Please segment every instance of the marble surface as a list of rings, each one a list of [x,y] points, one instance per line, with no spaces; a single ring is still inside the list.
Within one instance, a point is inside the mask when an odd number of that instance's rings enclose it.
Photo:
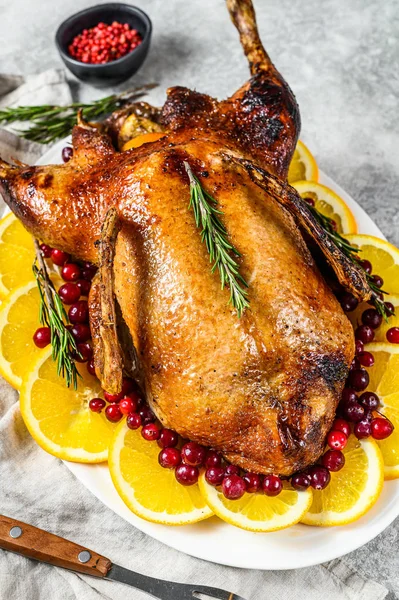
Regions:
[[[332,177],[360,203],[392,242],[399,246],[399,121],[397,117],[399,90],[399,14],[397,0],[306,0],[255,0],[261,36],[266,48],[297,96],[302,116],[302,138],[314,153],[321,168]],[[156,80],[160,85],[150,98],[156,103],[163,103],[165,90],[169,85],[182,84],[222,98],[237,89],[249,76],[235,30],[230,23],[222,0],[135,0],[135,4],[148,11],[154,26],[152,49],[143,68],[125,87]],[[63,18],[95,2],[86,0],[0,0],[0,68],[2,72],[28,74],[35,73],[61,64],[53,40],[56,28]],[[399,597],[399,523],[395,524],[368,545],[345,557],[346,562],[368,576],[384,584],[391,590],[390,598]],[[104,92],[75,84],[74,91],[84,99],[100,97]]]

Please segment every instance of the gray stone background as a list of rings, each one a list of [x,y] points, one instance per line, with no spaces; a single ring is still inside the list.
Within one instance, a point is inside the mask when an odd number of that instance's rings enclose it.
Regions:
[[[267,50],[297,96],[302,116],[302,138],[314,153],[321,168],[354,197],[377,223],[390,241],[399,246],[399,129],[398,108],[399,86],[399,4],[396,0],[255,0],[261,36]],[[125,87],[155,80],[161,86],[151,95],[155,103],[163,103],[165,87],[181,84],[221,97],[228,95],[247,79],[248,73],[235,30],[230,23],[222,0],[135,0],[134,4],[149,12],[154,27],[152,48],[143,69]],[[53,40],[56,28],[65,17],[92,4],[95,0],[0,0],[0,72],[30,74],[61,65]],[[345,562],[391,589],[390,598],[399,598],[399,523],[395,524],[369,544],[346,557]],[[74,83],[75,93],[85,99],[100,97],[104,92],[80,86]]]

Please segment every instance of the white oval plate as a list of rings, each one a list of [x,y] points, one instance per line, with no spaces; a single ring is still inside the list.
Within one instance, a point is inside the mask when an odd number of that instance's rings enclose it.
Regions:
[[[373,509],[355,523],[343,527],[321,528],[297,525],[285,530],[267,534],[253,533],[238,529],[223,522],[215,517],[194,525],[177,527],[169,527],[147,522],[134,515],[122,501],[114,488],[106,465],[89,465],[65,462],[70,471],[106,506],[140,530],[171,547],[188,554],[212,562],[242,568],[272,570],[300,568],[322,563],[337,558],[358,548],[372,539],[385,529],[399,514],[399,480],[386,482],[381,496]],[[384,237],[379,229],[365,212],[351,197],[326,175],[320,172],[320,181],[337,192],[345,201],[354,213],[360,232]],[[66,142],[61,141],[44,154],[38,164],[61,163],[61,150]]]

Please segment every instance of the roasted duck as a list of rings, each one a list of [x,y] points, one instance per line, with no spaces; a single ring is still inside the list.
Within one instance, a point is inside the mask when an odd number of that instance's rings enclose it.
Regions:
[[[331,274],[359,299],[368,299],[371,293],[362,270],[354,265],[334,244],[295,191],[285,181],[300,130],[299,110],[292,92],[270,60],[259,39],[251,0],[226,0],[250,66],[251,78],[231,98],[221,101],[180,86],[169,89],[166,101],[158,116],[166,135],[157,141],[125,152],[116,151],[110,136],[82,121],[73,130],[73,158],[67,165],[39,167],[12,166],[0,160],[0,188],[8,205],[32,234],[44,242],[101,266],[89,300],[97,373],[107,391],[120,391],[123,371],[136,374],[159,421],[185,437],[221,451],[229,461],[253,472],[289,475],[315,462],[322,452],[354,353],[354,330],[312,256],[323,256]],[[223,224],[239,255],[239,270],[246,282],[249,305],[240,317],[229,301],[229,287],[221,288],[219,274],[211,269],[209,254],[189,206],[190,192],[186,165],[217,202]],[[124,114],[113,120],[114,129],[122,124]]]

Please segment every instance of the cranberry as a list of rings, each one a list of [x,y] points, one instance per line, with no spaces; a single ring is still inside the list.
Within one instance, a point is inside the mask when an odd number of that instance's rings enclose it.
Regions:
[[[355,436],[359,439],[363,439],[369,437],[371,434],[371,422],[366,418],[356,423],[354,427],[354,432]]]
[[[91,285],[92,284],[88,281],[81,279],[80,279],[76,281],[76,285],[79,289],[82,296],[88,296],[90,291]]]
[[[348,404],[352,403],[357,402],[357,397],[356,393],[353,389],[349,388],[344,388],[343,392],[342,393],[341,399],[344,404]]]
[[[46,244],[42,243],[41,245],[40,243],[40,248],[42,256],[47,259],[51,258],[51,256],[52,248]]]
[[[60,297],[64,304],[70,305],[76,302],[80,297],[81,293],[79,288],[73,283],[65,283],[59,288],[58,293]]]
[[[143,425],[145,425],[151,423],[155,421],[155,416],[151,409],[146,405],[144,405],[139,409],[139,413],[141,417]]]
[[[315,202],[313,198],[311,197],[304,197],[303,199],[311,206],[315,206]]]
[[[161,450],[158,456],[158,461],[160,465],[164,468],[172,469],[180,465],[181,461],[181,455],[179,450],[173,447],[168,447]]]
[[[391,435],[394,429],[393,424],[387,419],[378,417],[371,421],[371,434],[373,438],[377,440],[381,440],[385,439]]]
[[[359,262],[360,264],[366,272],[366,273],[371,274],[372,270],[372,264],[367,260],[360,260]]]
[[[372,329],[376,329],[381,326],[382,320],[382,316],[378,313],[376,309],[372,308],[371,308],[364,311],[361,318],[363,324],[372,328]]]
[[[94,359],[91,359],[87,364],[87,371],[88,371],[90,375],[96,376],[95,366]]]
[[[77,362],[87,362],[91,359],[93,355],[93,351],[91,346],[89,343],[85,342],[86,343],[81,343],[77,344],[77,353],[75,353],[74,358]]]
[[[392,343],[399,344],[399,327],[391,327],[386,333],[386,337],[388,341],[388,342]]]
[[[278,476],[271,474],[264,476],[262,487],[265,494],[269,496],[275,496],[279,494],[282,490],[283,485],[281,480]]]
[[[351,365],[350,366],[350,370],[352,371],[356,369],[359,369],[361,366],[359,359],[356,356],[352,361]]]
[[[360,421],[364,418],[365,414],[365,411],[362,405],[357,402],[352,404],[347,405],[344,409],[345,417],[351,422],[355,423]]]
[[[240,473],[240,469],[238,466],[230,464],[228,464],[225,468],[226,475],[239,475]]]
[[[109,421],[113,422],[117,422],[121,420],[122,416],[123,416],[117,404],[111,404],[106,407],[105,412],[106,417]]]
[[[126,422],[127,426],[131,429],[134,430],[138,429],[141,425],[142,423],[141,418],[139,414],[134,412],[135,413],[130,413],[127,417]]]
[[[378,275],[374,275],[373,274],[372,279],[374,283],[378,288],[382,288],[382,287],[384,283],[383,279]]]
[[[371,411],[375,410],[379,407],[380,403],[379,397],[373,392],[363,392],[359,398],[359,402],[361,403],[363,407]]]
[[[310,475],[305,472],[300,472],[298,473],[293,475],[291,479],[291,484],[294,489],[298,491],[304,491],[310,487],[311,483],[311,479]]]
[[[199,475],[199,471],[197,467],[185,464],[181,464],[175,468],[175,475],[176,479],[181,485],[188,486],[196,484],[198,480]]]
[[[104,64],[120,58],[124,56],[136,48],[142,42],[142,38],[137,29],[132,29],[128,24],[124,24],[114,21],[112,24],[108,25],[101,22],[94,27],[85,29],[79,34],[74,37],[68,46],[68,52],[74,59],[86,64]]]
[[[336,472],[342,469],[345,463],[345,457],[343,453],[339,450],[329,450],[322,456],[321,461],[323,466],[330,471]]]
[[[364,343],[360,340],[356,340],[355,343],[355,351],[356,355],[357,355],[361,354],[364,350]]]
[[[98,270],[96,266],[90,263],[85,263],[82,270],[82,277],[84,280],[91,281]]]
[[[345,447],[347,443],[348,439],[346,435],[342,432],[340,431],[332,431],[328,434],[327,438],[327,442],[330,448],[334,450],[343,450]]]
[[[246,491],[249,493],[254,493],[259,492],[262,488],[262,480],[261,476],[255,473],[247,472],[242,477],[245,483],[246,487]]]
[[[358,356],[359,363],[363,366],[369,368],[373,366],[375,361],[374,362],[374,357],[370,352],[366,351],[365,351]]]
[[[231,474],[224,477],[222,484],[222,490],[225,497],[230,500],[235,500],[241,498],[244,494],[246,490],[246,485],[244,480],[239,476],[235,474]]]
[[[102,410],[106,405],[106,401],[100,398],[94,398],[90,400],[89,404],[89,408],[94,412],[100,413]]]
[[[395,308],[393,304],[392,303],[387,301],[386,303],[385,301],[385,307],[388,312],[390,315],[394,315],[395,313]]]
[[[216,467],[209,467],[205,472],[205,476],[206,480],[210,485],[217,486],[222,484],[225,474],[225,470],[221,467],[220,467],[214,466]]]
[[[72,324],[81,323],[87,323],[89,319],[89,314],[88,305],[87,301],[81,300],[71,305],[68,312],[69,320]]]
[[[205,465],[207,468],[214,467],[221,467],[222,465],[222,459],[221,455],[217,452],[213,450],[208,450],[205,461]]]
[[[68,261],[70,257],[69,254],[57,249],[53,249],[51,252],[51,258],[54,264],[61,267]]]
[[[69,146],[67,146],[62,149],[62,159],[64,163],[66,163],[70,161],[72,159],[73,155],[73,148]]]
[[[159,426],[155,423],[149,423],[145,425],[144,425],[141,431],[142,436],[145,440],[150,441],[155,441],[159,439],[161,431]]]
[[[121,390],[124,396],[129,395],[131,391],[132,393],[134,390],[135,385],[134,381],[130,378],[124,377],[122,383],[122,390]]]
[[[130,413],[134,413],[137,409],[137,403],[136,403],[129,397],[125,397],[124,399],[120,400],[119,405],[120,411],[121,409],[122,414],[127,415]]]
[[[338,418],[334,420],[332,427],[332,431],[337,431],[341,432],[347,437],[349,437],[351,431],[349,423],[343,419]]]
[[[77,343],[83,342],[87,342],[91,337],[91,333],[90,328],[88,325],[81,323],[76,323],[76,324],[72,326],[70,332],[71,330],[72,335]]]
[[[374,338],[374,331],[370,326],[366,325],[360,325],[355,331],[355,338],[363,342],[364,343],[371,343]]]
[[[340,300],[341,306],[345,313],[346,312],[351,312],[357,308],[358,304],[358,300],[350,293],[345,293],[341,296]]]
[[[364,369],[356,369],[351,371],[348,378],[348,381],[352,388],[358,391],[362,391],[366,389],[369,383],[369,377],[368,372]]]
[[[78,265],[74,263],[68,263],[63,266],[61,271],[61,275],[64,280],[68,282],[72,282],[76,281],[80,278],[81,274],[81,271]]]
[[[116,403],[120,401],[123,397],[123,393],[122,392],[114,394],[104,391],[104,397],[107,401],[108,402],[112,403]]]
[[[200,466],[204,462],[206,454],[206,449],[202,446],[194,442],[188,442],[183,446],[181,451],[183,463],[193,466]]]
[[[311,486],[315,489],[319,491],[325,489],[330,481],[331,477],[328,469],[322,466],[317,465],[312,467],[308,470],[311,480]]]
[[[35,345],[39,348],[43,348],[50,344],[51,342],[51,331],[49,327],[41,327],[36,330],[36,331],[33,336],[33,340]]]
[[[177,445],[178,441],[178,434],[174,431],[170,429],[166,428],[164,428],[161,432],[160,437],[158,440],[158,444],[161,448],[165,448],[174,447]]]
[[[330,220],[330,225],[333,231],[337,231],[337,224],[335,220],[331,219]]]

